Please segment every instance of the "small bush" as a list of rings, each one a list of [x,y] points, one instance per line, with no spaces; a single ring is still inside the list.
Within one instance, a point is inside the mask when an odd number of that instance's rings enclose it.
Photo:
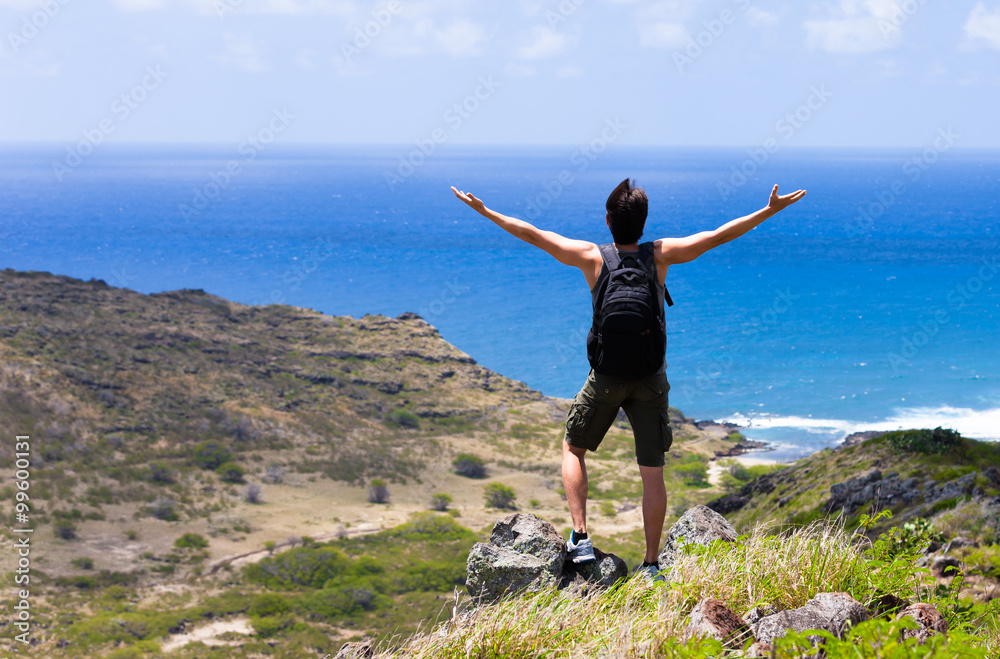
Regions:
[[[158,519],[169,521],[176,521],[178,517],[176,510],[176,503],[168,497],[161,496],[148,505],[147,509],[149,514]]]
[[[391,413],[389,416],[390,421],[403,428],[415,429],[419,427],[419,417],[412,413],[404,410],[398,410]]]
[[[250,482],[244,489],[242,495],[244,501],[251,504],[257,504],[262,503],[262,496],[261,498],[262,488],[258,485]]]
[[[372,503],[383,504],[388,503],[390,498],[389,490],[386,482],[381,479],[372,479],[367,489],[367,493],[368,501]]]
[[[227,462],[218,466],[215,471],[224,482],[233,483],[240,483],[244,482],[245,470],[243,467],[234,462]]]
[[[933,430],[923,429],[916,429],[890,432],[884,436],[892,447],[902,451],[941,455],[947,453],[950,449],[959,444],[961,437],[957,431],[938,427]]]
[[[72,540],[77,537],[75,524],[65,519],[60,519],[55,522],[53,530],[55,537],[65,540]]]
[[[287,612],[292,608],[286,598],[276,593],[265,593],[255,597],[248,609],[248,614],[252,616],[264,617],[276,615]]]
[[[279,484],[283,482],[286,472],[285,468],[277,464],[270,464],[267,468],[263,477],[264,482],[275,484]]]
[[[131,529],[126,531],[125,530],[125,535],[128,540],[133,541],[138,539],[138,531]]]
[[[224,464],[232,461],[233,455],[229,448],[220,442],[215,440],[207,440],[197,444],[193,452],[193,457],[196,464],[201,468],[207,470],[214,470]]]
[[[182,549],[186,548],[197,549],[203,549],[208,547],[209,543],[204,537],[199,534],[193,533],[185,533],[174,541],[174,546]]]
[[[487,476],[487,470],[484,460],[475,455],[463,453],[458,455],[452,462],[453,468],[456,474],[470,478],[483,478]]]
[[[149,463],[149,473],[148,477],[151,482],[162,484],[172,484],[174,479],[165,461],[160,460]]]
[[[434,493],[431,498],[431,509],[438,511],[446,511],[449,505],[453,500],[452,496],[446,493]]]
[[[499,483],[491,483],[484,488],[484,497],[487,507],[503,509],[514,509],[515,495],[513,488]]]
[[[72,564],[79,569],[85,570],[89,570],[93,569],[94,565],[92,558],[87,557],[82,557],[73,559]]]
[[[709,486],[707,470],[707,464],[700,462],[689,462],[689,463],[677,465],[674,469],[675,473],[680,476],[685,485],[696,487],[705,487]]]

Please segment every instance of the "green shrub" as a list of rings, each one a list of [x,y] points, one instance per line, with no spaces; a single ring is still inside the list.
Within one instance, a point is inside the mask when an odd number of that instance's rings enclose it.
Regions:
[[[226,463],[232,461],[233,455],[229,448],[220,442],[215,440],[207,440],[200,443],[194,448],[193,457],[196,464],[201,468],[207,470],[214,470]]]
[[[412,413],[404,410],[396,410],[389,415],[390,421],[403,428],[415,429],[419,427],[419,417]]]
[[[148,505],[147,509],[152,516],[158,519],[169,521],[176,521],[178,517],[176,510],[176,503],[171,498],[160,496]]]
[[[685,485],[693,487],[705,487],[709,486],[706,462],[689,462],[677,465],[673,471],[681,478]]]
[[[433,493],[431,499],[431,509],[438,511],[446,511],[453,498],[450,494],[444,493]]]
[[[148,464],[149,472],[148,478],[151,482],[162,484],[172,484],[174,480],[166,462],[159,460]]]
[[[383,504],[389,503],[390,495],[387,483],[381,479],[372,479],[368,485],[367,492],[368,501],[372,503]]]
[[[53,530],[55,537],[65,540],[72,540],[77,537],[75,524],[66,519],[60,519],[55,522]]]
[[[225,462],[217,467],[214,471],[218,474],[223,481],[230,483],[240,483],[244,482],[245,470],[242,466],[234,462]]]
[[[503,509],[515,509],[515,492],[511,487],[498,483],[491,483],[484,488],[484,497],[487,507]]]
[[[903,451],[930,454],[944,454],[959,444],[961,437],[957,431],[938,427],[933,430],[923,429],[917,429],[894,431],[886,434],[884,438],[893,448]]]
[[[251,623],[257,635],[263,638],[271,638],[292,625],[294,621],[292,615],[287,613],[277,615],[262,617],[250,616]]]
[[[291,610],[291,605],[285,597],[276,593],[265,593],[255,597],[253,601],[248,609],[248,613],[252,616],[265,617],[285,613]]]
[[[199,534],[193,533],[185,533],[174,541],[174,546],[182,549],[186,548],[197,549],[203,549],[208,547],[209,543],[204,537]]]
[[[487,476],[487,469],[483,459],[471,454],[464,453],[458,455],[452,462],[453,468],[456,474],[471,478],[483,478]]]
[[[72,564],[79,569],[85,570],[89,570],[93,569],[94,565],[92,558],[87,557],[82,557],[73,559]]]

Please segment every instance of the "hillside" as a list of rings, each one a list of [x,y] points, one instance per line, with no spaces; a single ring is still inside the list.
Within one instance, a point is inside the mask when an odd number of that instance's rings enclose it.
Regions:
[[[288,305],[246,306],[192,289],[150,295],[47,273],[0,271],[0,422],[9,434],[30,437],[30,520],[37,541],[31,569],[39,581],[37,623],[51,642],[110,588],[126,587],[134,606],[176,596],[229,609],[220,598],[244,584],[237,569],[288,548],[324,540],[343,542],[392,529],[431,507],[432,494],[451,496],[448,512],[464,528],[482,530],[499,515],[483,501],[484,487],[495,482],[513,488],[516,508],[530,508],[568,529],[559,473],[559,452],[568,400],[553,399],[486,369],[442,339],[436,329],[417,316],[342,318]],[[590,516],[613,550],[634,561],[641,550],[640,485],[627,421],[623,416],[589,464],[594,501]],[[714,495],[707,481],[707,463],[714,455],[738,450],[742,437],[727,427],[699,424],[673,410],[675,441],[666,472],[673,517]],[[0,492],[10,502],[15,493],[13,444],[0,444]],[[484,478],[465,478],[451,464],[461,454],[474,454],[488,469]],[[12,512],[0,539],[0,566],[7,575],[14,569]],[[419,615],[321,625],[328,637],[336,639],[341,623],[413,626]],[[383,480],[388,502],[370,502],[369,488]],[[426,614],[441,608],[432,595],[417,607]],[[104,636],[85,636],[97,648]]]

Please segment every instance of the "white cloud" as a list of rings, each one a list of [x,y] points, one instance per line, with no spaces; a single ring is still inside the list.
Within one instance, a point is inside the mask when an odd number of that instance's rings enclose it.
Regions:
[[[839,8],[834,11],[834,18],[823,20],[809,20],[804,23],[807,33],[808,44],[812,47],[834,53],[863,53],[889,49],[898,45],[904,18],[910,17],[903,12],[895,0],[841,0]]]
[[[228,32],[223,35],[227,49],[215,59],[223,65],[239,69],[247,72],[258,73],[269,71],[270,67],[263,61],[258,52],[257,45],[249,35],[238,36]]]
[[[529,41],[516,50],[516,56],[520,59],[531,60],[548,58],[556,56],[565,52],[575,43],[576,38],[557,32],[548,26],[536,26],[530,32],[528,36]]]
[[[766,11],[754,6],[750,6],[746,11],[746,17],[749,24],[756,27],[765,26],[777,25],[780,21],[778,14]]]
[[[445,28],[434,32],[434,38],[438,45],[451,55],[455,57],[466,57],[480,54],[480,46],[486,36],[485,30],[478,24],[462,19],[454,21]]]
[[[639,42],[641,46],[668,49],[677,49],[686,46],[692,40],[683,24],[672,22],[658,22],[641,26],[639,32]]]
[[[984,2],[978,2],[971,11],[964,26],[964,30],[967,41],[971,44],[982,45],[995,49],[1000,49],[1000,5],[991,13]]]

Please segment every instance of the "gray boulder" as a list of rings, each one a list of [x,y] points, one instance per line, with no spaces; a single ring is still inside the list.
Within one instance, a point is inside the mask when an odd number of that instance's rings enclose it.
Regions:
[[[594,550],[596,560],[588,563],[575,564],[567,560],[564,565],[560,587],[564,588],[574,585],[584,586],[589,584],[601,587],[609,587],[619,580],[628,577],[629,571],[625,561],[613,554],[608,554],[596,548]]]
[[[720,600],[713,598],[706,598],[699,602],[692,610],[686,632],[687,637],[709,637],[717,640],[730,649],[742,649],[743,645],[751,638],[750,628],[732,611]]]
[[[735,529],[723,516],[704,505],[699,505],[688,510],[681,517],[668,531],[664,546],[659,555],[659,565],[661,570],[666,571],[671,567],[681,552],[684,545],[688,544],[707,545],[716,540],[731,542],[735,541],[738,535]]]
[[[470,552],[467,562],[467,590],[472,597],[483,602],[494,602],[506,595],[526,590],[534,591],[554,585],[564,588],[574,584],[607,587],[629,574],[626,564],[618,557],[595,548],[596,561],[583,564],[574,564],[566,559],[566,543],[551,524],[531,514],[517,513],[498,520],[493,529],[489,543],[477,543]]]
[[[761,618],[751,628],[757,641],[767,644],[773,644],[774,639],[781,638],[790,630],[801,632],[811,629],[826,630],[840,639],[849,627],[869,619],[870,615],[865,607],[846,593],[820,593],[801,607],[780,612]],[[816,636],[810,638],[816,645],[822,641],[822,637]]]
[[[957,576],[960,571],[960,561],[956,558],[948,556],[943,556],[937,555],[932,558],[931,565],[931,572],[935,577],[944,578],[951,578]]]
[[[557,580],[563,571],[563,564],[566,557],[566,544],[553,525],[531,514],[517,513],[498,520],[493,529],[490,540],[491,545],[508,548],[516,552],[533,556],[545,562],[547,571]]]

